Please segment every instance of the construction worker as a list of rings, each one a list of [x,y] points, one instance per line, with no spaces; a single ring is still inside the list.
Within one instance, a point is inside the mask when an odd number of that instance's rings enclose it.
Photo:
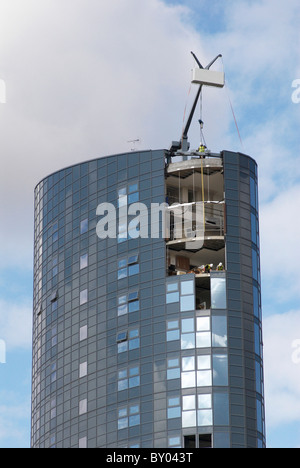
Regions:
[[[207,264],[205,267],[205,273],[210,273],[212,268],[213,268],[213,264]]]
[[[217,268],[217,271],[224,271],[224,267],[222,263],[223,262],[220,262]]]
[[[207,148],[204,144],[201,143],[199,148],[198,151],[198,152],[202,153],[206,153],[205,152]]]

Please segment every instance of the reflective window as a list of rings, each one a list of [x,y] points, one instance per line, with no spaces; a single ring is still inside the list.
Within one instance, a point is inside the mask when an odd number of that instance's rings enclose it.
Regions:
[[[133,183],[119,189],[118,192],[118,208],[123,207],[130,204],[139,202],[139,188],[138,183]]]
[[[191,296],[181,296],[180,303],[180,308],[181,312],[192,311],[190,310],[195,310],[195,296],[193,295],[189,295]]]
[[[197,423],[196,412],[196,396],[194,395],[189,395],[187,396],[183,396],[182,401],[182,426],[183,428],[188,427],[196,427]]]
[[[128,272],[127,267],[126,268],[122,268],[118,270],[118,280],[120,280],[126,278],[128,276]]]
[[[128,312],[128,305],[126,302],[125,304],[119,305],[118,308],[118,316],[122,316],[127,314]]]
[[[118,343],[126,341],[128,339],[128,335],[127,331],[122,332],[118,333],[117,337],[117,341]]]
[[[87,232],[88,232],[88,219],[84,219],[86,220],[81,221],[80,226],[80,233],[83,234]]]
[[[128,241],[127,232],[127,226],[126,222],[124,225],[120,220],[119,225],[118,242],[118,243],[125,242],[127,239]]]
[[[129,276],[133,276],[137,274],[139,274],[139,257],[138,255],[134,255],[127,258],[122,259],[118,261],[118,280],[124,279],[125,278]]]
[[[205,355],[203,356],[198,356],[197,359],[197,386],[199,387],[203,387],[212,386],[212,381],[211,360],[211,356],[209,355]]]
[[[196,337],[196,342],[197,348],[206,348],[211,347],[211,333],[209,332],[197,332]]]
[[[256,382],[256,392],[262,394],[262,369],[260,363],[261,362],[256,361],[255,364]]]
[[[258,432],[262,433],[263,431],[263,427],[262,410],[262,404],[260,400],[258,398],[257,400],[257,428]]]
[[[139,264],[135,264],[137,265],[133,265],[129,266],[128,271],[129,276],[133,276],[139,274]]]
[[[192,332],[196,331],[194,329],[194,319],[192,318],[188,319],[184,319],[181,321],[182,325],[182,333]]]
[[[212,386],[212,374],[211,370],[203,370],[197,372],[197,386],[199,387],[203,387]]]
[[[167,379],[170,380],[179,379],[180,377],[180,367],[179,358],[172,358],[168,359],[168,360]]]
[[[170,293],[167,293],[166,298],[167,305],[168,304],[179,302],[179,292],[174,292]]]
[[[168,408],[167,413],[168,419],[180,418],[181,416],[181,411],[180,398],[178,397],[169,397],[168,400]]]
[[[178,280],[176,282],[167,284],[166,292],[167,290],[166,299],[166,304],[178,303],[180,300],[180,308],[181,312],[183,312],[195,310],[195,302],[194,285],[194,281],[183,281],[180,286],[180,295],[178,290],[179,285]]]
[[[119,268],[123,268],[127,267],[127,259],[122,259],[118,261],[118,268],[121,269]]]
[[[182,319],[181,322],[181,327],[182,331],[181,338],[181,349],[185,350],[186,349],[191,349],[195,348],[195,332],[194,334],[195,328],[195,322],[194,318],[189,318],[191,319]],[[192,332],[194,333],[189,333]]]
[[[118,208],[123,207],[127,205],[127,187],[124,187],[118,190]]]
[[[228,356],[226,355],[213,355],[213,385],[216,386],[228,386]]]
[[[139,300],[137,300],[129,302],[129,313],[136,312],[140,310],[140,304]]]
[[[57,221],[54,225],[53,223],[52,230],[52,242],[54,243],[58,241],[58,225]]]
[[[132,292],[128,294],[128,302],[130,302],[134,301],[138,299],[139,295],[137,291],[133,292]]]
[[[54,383],[56,381],[57,377],[56,367],[56,363],[53,363],[51,366],[51,383]]]
[[[181,386],[183,389],[186,388],[192,388],[196,387],[196,372],[182,372],[181,375]]]
[[[86,449],[87,447],[87,437],[82,437],[84,438],[79,439],[79,449]]]
[[[88,336],[88,330],[87,325],[84,325],[84,326],[80,328],[80,341],[86,340]]]
[[[118,316],[122,316],[127,314],[128,312],[130,313],[139,311],[140,309],[139,293],[136,291],[125,295],[119,296],[118,301]]]
[[[193,356],[191,357],[183,357],[182,360],[182,370],[185,371],[194,371],[195,369],[195,357]]]
[[[138,255],[132,255],[134,256],[130,256],[128,259],[128,265],[132,265],[138,263],[139,257]]]
[[[167,292],[173,292],[178,291],[178,282],[174,283],[171,283],[167,284]]]
[[[139,194],[138,183],[133,183],[135,184],[129,184],[128,189],[128,203],[130,206],[130,204],[139,202]]]
[[[87,374],[87,362],[83,362],[85,363],[80,364],[79,375],[80,378],[82,378],[86,376]]]
[[[86,399],[79,401],[79,415],[82,415],[87,413],[87,399]]]
[[[130,405],[120,409],[118,412],[118,430],[121,430],[129,427],[133,427],[139,425],[140,423],[140,410],[139,405]]]
[[[212,396],[209,394],[202,395],[187,395],[182,397],[182,426],[183,428],[200,426],[198,427],[210,426],[213,424],[212,405]]]
[[[260,350],[261,343],[260,334],[260,328],[258,324],[256,323],[254,323],[254,329],[255,347],[255,352],[259,357],[261,353]]]
[[[169,447],[172,448],[181,448],[181,437],[179,436],[172,436],[174,437],[169,437],[168,444]]]
[[[255,249],[252,249],[252,267],[253,277],[257,282],[258,280],[258,266],[257,253]]]
[[[195,357],[183,357],[182,360],[182,372],[181,376],[182,388],[189,388],[194,387],[196,386],[196,382],[195,361]]]
[[[180,338],[179,321],[177,320],[173,321],[168,321],[167,324],[167,341],[172,341],[179,340]]]
[[[258,318],[260,318],[260,314],[259,297],[258,288],[255,286],[253,286],[253,302],[254,316]]]
[[[52,276],[53,278],[57,276],[58,272],[58,267],[57,265],[58,261],[57,256],[54,260],[53,258],[52,267],[53,265],[52,272]]]
[[[135,193],[129,194],[128,197],[128,205],[139,202],[139,193],[137,192]]]
[[[256,209],[258,208],[258,204],[257,189],[257,185],[252,177],[250,177],[250,202],[252,207]]]
[[[251,213],[251,238],[253,243],[257,244],[257,219],[255,214]]]
[[[212,369],[211,368],[211,356],[209,355],[202,355],[197,357],[197,366],[198,370]]]
[[[191,349],[195,348],[195,333],[183,333],[181,336],[181,348],[182,350]]]
[[[194,293],[194,281],[185,281],[181,282],[181,295],[193,295]]]
[[[117,335],[118,351],[118,353],[122,353],[128,351],[135,350],[133,349],[138,349],[140,346],[139,329],[132,329],[127,332],[122,332]]]
[[[228,393],[219,393],[215,392],[213,395],[214,414],[214,425],[219,426],[228,426],[229,424],[229,400]]]
[[[227,347],[227,317],[225,316],[213,316],[212,319],[212,346],[215,347]]]
[[[225,277],[217,276],[213,276],[212,274],[211,279],[211,308],[214,309],[226,309],[227,305],[226,288],[226,279]]]
[[[202,427],[206,426],[210,426],[213,425],[212,403],[212,395],[210,394],[201,394],[203,395],[198,395],[198,426]]]
[[[129,341],[129,350],[131,350],[138,349],[140,345],[140,339],[138,338],[134,338]]]
[[[139,367],[137,366],[133,366],[118,372],[118,391],[127,390],[125,389],[138,387],[140,384],[140,374]]]
[[[198,395],[198,408],[201,409],[205,409],[212,408],[212,395],[210,394],[200,394],[202,395]]]
[[[86,289],[80,292],[80,305],[83,305],[87,303],[88,301],[88,290]]]
[[[51,303],[53,303],[57,301],[58,299],[58,292],[57,290],[53,292],[52,291],[51,298]]]
[[[128,191],[129,195],[130,194],[134,193],[138,191],[138,183],[134,183],[136,184],[129,184]]]
[[[210,317],[197,317],[197,331],[210,331]]]
[[[88,254],[85,254],[80,257],[80,270],[81,270],[88,267]]]
[[[127,341],[125,342],[118,343],[118,353],[122,353],[128,351],[128,343]]]
[[[201,409],[203,410],[198,410],[198,426],[201,427],[208,426],[212,426],[213,424],[213,413],[211,409],[207,410]]]

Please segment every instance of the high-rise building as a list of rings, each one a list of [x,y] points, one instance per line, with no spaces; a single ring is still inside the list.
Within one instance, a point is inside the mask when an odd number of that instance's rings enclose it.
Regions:
[[[261,448],[265,447],[264,404],[257,164],[250,156],[226,151],[216,154],[205,151],[181,151],[177,149],[135,152],[105,157],[75,165],[52,174],[37,185],[35,192],[35,234],[32,415],[32,447],[83,448]],[[169,219],[164,228],[162,220]]]
[[[125,154],[103,158],[64,169],[44,179],[37,187],[35,193],[35,274],[34,297],[32,432],[32,447],[43,447],[261,447],[265,446],[258,215],[257,166],[254,160],[244,155],[225,151],[202,158],[196,153],[183,160],[166,164],[169,152],[162,150]],[[176,223],[171,215],[171,228],[167,238],[150,238],[150,221],[147,238],[130,238],[130,216],[126,227],[118,222],[117,238],[99,239],[95,231],[100,218],[96,213],[98,204],[108,202],[119,208],[141,202],[149,207],[154,203],[164,203],[167,199],[169,204],[186,207],[204,199],[205,240],[187,239],[188,234],[183,230],[181,239],[175,236]]]

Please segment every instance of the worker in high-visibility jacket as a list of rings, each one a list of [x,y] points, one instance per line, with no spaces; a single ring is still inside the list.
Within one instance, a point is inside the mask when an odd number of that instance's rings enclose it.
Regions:
[[[213,267],[213,264],[209,264],[205,265],[205,273],[210,273]]]
[[[201,153],[205,153],[205,151],[207,148],[205,145],[201,144],[198,151]]]
[[[224,271],[224,267],[222,263],[220,262],[217,268],[217,271]]]

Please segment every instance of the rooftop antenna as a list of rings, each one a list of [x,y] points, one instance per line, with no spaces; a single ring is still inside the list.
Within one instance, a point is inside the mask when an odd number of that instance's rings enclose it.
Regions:
[[[133,153],[136,149],[136,144],[141,142],[141,139],[139,138],[136,139],[127,141],[127,143],[130,143],[134,146],[131,149],[131,150]]]
[[[171,153],[181,150],[186,153],[189,149],[190,145],[188,141],[188,134],[194,115],[203,87],[204,86],[218,87],[223,88],[225,84],[225,76],[223,72],[210,71],[211,66],[223,55],[220,54],[214,59],[204,68],[201,63],[193,52],[191,53],[199,67],[192,70],[192,83],[200,85],[198,91],[187,122],[182,134],[180,141],[173,141],[170,150]],[[203,123],[201,119],[200,125],[202,132]]]

